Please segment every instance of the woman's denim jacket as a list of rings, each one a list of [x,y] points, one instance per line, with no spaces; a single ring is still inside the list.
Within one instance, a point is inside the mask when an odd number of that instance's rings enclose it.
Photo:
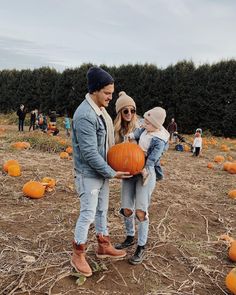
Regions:
[[[79,106],[75,112],[73,117],[72,126],[72,139],[73,151],[74,167],[75,171],[81,173],[87,177],[106,178],[112,178],[117,173],[106,163],[106,129],[105,124],[101,116],[102,112],[98,109],[100,108],[94,106],[94,103],[90,103],[89,99],[85,99]]]
[[[163,179],[164,176],[162,168],[160,163],[160,159],[163,153],[168,150],[169,144],[168,145],[168,140],[166,141],[156,136],[154,136],[151,140],[150,145],[147,151],[145,166],[146,170],[149,167],[154,167],[155,169],[156,175],[156,179],[157,181]],[[145,130],[144,128],[137,128],[133,133],[135,139],[136,139],[138,142],[141,135]]]

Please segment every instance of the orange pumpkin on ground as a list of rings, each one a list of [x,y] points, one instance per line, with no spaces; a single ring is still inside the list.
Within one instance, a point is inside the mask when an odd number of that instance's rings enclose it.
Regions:
[[[227,171],[232,174],[236,174],[236,162],[234,162],[230,164]]]
[[[13,148],[20,149],[26,149],[30,148],[30,143],[26,142],[14,142],[16,143],[12,143],[11,145]]]
[[[214,167],[213,163],[209,162],[207,165],[207,168],[211,169],[215,168]]]
[[[117,144],[111,147],[108,152],[107,156],[108,164],[116,171],[130,172],[131,175],[135,175],[139,173],[143,168],[145,164],[145,156],[143,151],[140,146],[134,143],[126,142],[118,144]]]
[[[43,197],[45,193],[45,186],[43,186],[41,182],[35,181],[28,181],[23,187],[23,194],[26,196],[37,199]]]
[[[10,165],[19,165],[19,162],[16,160],[11,160],[13,159],[6,161],[3,166],[3,170],[6,172],[8,172],[8,169]]]
[[[41,183],[47,187],[54,188],[56,184],[56,180],[52,178],[48,177],[44,177],[41,181]]]
[[[21,170],[19,165],[10,165],[8,168],[8,175],[10,176],[17,177],[21,175]]]
[[[228,253],[228,255],[230,259],[231,260],[235,262],[236,262],[236,240],[233,240],[231,243]]]
[[[69,154],[66,152],[61,152],[60,154],[60,158],[63,159],[68,159],[69,158]]]
[[[229,245],[228,255],[229,259],[235,262],[236,262],[236,240],[235,240],[227,234],[224,234],[220,236],[220,239],[223,240],[227,241],[227,242]]]
[[[228,162],[228,161],[223,164],[223,169],[224,171],[228,171],[228,169],[231,164],[231,162]]]
[[[236,198],[236,189],[232,190],[228,192],[229,197],[234,198]]]
[[[73,152],[73,150],[71,146],[69,146],[66,148],[66,152],[69,154],[72,154]]]
[[[236,268],[234,268],[227,274],[225,284],[226,282],[226,286],[231,293],[232,291],[232,294],[236,295]]]
[[[214,161],[218,163],[222,163],[225,159],[224,156],[218,155],[216,157],[215,155]]]

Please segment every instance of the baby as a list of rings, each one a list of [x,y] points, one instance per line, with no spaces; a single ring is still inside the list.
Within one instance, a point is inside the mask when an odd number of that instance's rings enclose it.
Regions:
[[[141,173],[143,177],[143,185],[147,185],[150,174],[151,167],[155,168],[156,180],[159,180],[163,178],[163,173],[160,164],[160,159],[164,151],[168,150],[168,143],[170,135],[169,133],[163,126],[166,116],[166,112],[163,108],[159,107],[155,107],[144,114],[144,119],[143,128],[137,128],[134,132],[129,134],[128,137],[130,139],[135,139],[138,143],[144,152],[146,157],[145,166]]]

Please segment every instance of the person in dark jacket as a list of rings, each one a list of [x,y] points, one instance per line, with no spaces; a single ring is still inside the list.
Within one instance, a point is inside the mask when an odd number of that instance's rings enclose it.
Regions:
[[[17,111],[17,115],[19,119],[18,123],[18,127],[19,131],[23,131],[24,126],[24,122],[26,114],[25,108],[23,104],[22,103]]]
[[[36,116],[36,110],[32,110],[30,116],[30,122],[29,131],[30,131],[32,127],[34,131],[35,130]]]
[[[177,132],[177,125],[174,118],[172,118],[171,121],[167,127],[167,130],[170,134],[170,142],[176,141],[175,132]]]

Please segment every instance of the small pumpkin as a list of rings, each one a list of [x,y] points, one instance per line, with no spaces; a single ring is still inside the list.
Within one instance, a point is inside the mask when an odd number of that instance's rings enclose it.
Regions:
[[[236,240],[233,240],[230,245],[229,252],[228,250],[228,255],[231,261],[232,260],[234,262],[236,262]]]
[[[19,165],[19,162],[16,160],[11,159],[11,160],[6,161],[3,166],[3,170],[6,172],[8,172],[8,169],[10,165]]]
[[[47,187],[52,188],[54,188],[56,184],[56,180],[54,178],[48,177],[44,177],[41,181],[41,183]]]
[[[66,152],[61,152],[60,154],[60,158],[63,159],[68,159],[69,158],[69,154]]]
[[[10,176],[17,177],[21,175],[21,170],[19,165],[10,165],[8,168],[8,175]]]
[[[232,294],[236,295],[236,268],[233,268],[227,275],[225,280],[226,286],[231,293],[232,291]]]
[[[218,155],[216,157],[215,155],[214,161],[218,163],[222,163],[225,159],[224,156]]]
[[[25,183],[23,187],[23,194],[28,197],[38,199],[43,197],[45,193],[45,187],[41,182],[35,181],[30,181],[26,183]]]
[[[236,174],[236,162],[232,162],[234,163],[230,163],[230,164],[227,171],[232,174]]]
[[[215,168],[214,167],[213,163],[209,162],[207,165],[207,168],[211,169]]]
[[[134,143],[128,142],[122,142],[124,143],[117,144],[111,147],[108,152],[107,156],[108,164],[116,171],[130,172],[131,175],[135,175],[139,173],[143,169],[145,162],[145,156],[143,151],[140,146]]]
[[[229,161],[233,161],[233,157],[229,155],[227,157],[228,162]]]
[[[16,143],[12,143],[11,145],[13,148],[20,149],[26,149],[30,148],[30,143],[26,142],[14,142]]]
[[[228,162],[224,162],[223,165],[223,169],[224,171],[228,171],[229,165],[230,167],[231,162],[227,161]]]
[[[236,189],[235,189],[233,190],[232,190],[228,192],[228,196],[232,198],[236,198]]]
[[[65,151],[69,154],[72,154],[73,152],[73,150],[71,146],[68,146]]]

